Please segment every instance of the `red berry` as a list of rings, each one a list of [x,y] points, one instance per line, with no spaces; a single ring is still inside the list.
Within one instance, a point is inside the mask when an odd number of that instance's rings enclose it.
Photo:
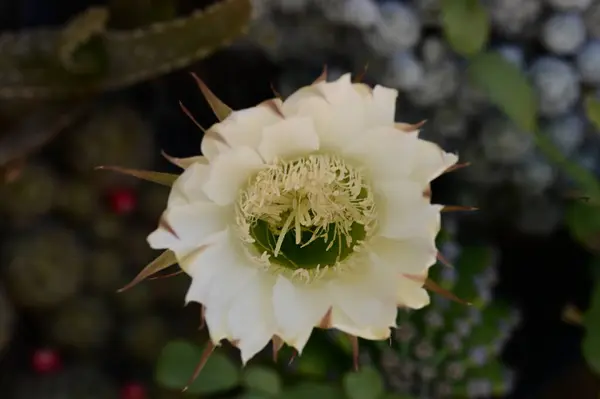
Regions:
[[[137,203],[135,194],[132,189],[122,188],[120,189],[115,189],[109,193],[109,198],[110,206],[113,212],[117,214],[127,214],[131,212],[135,209]]]
[[[61,361],[60,356],[57,351],[49,348],[43,348],[35,351],[32,358],[32,366],[35,372],[42,374],[52,373],[58,371],[61,367]]]
[[[146,399],[147,395],[146,396],[146,391],[143,385],[136,383],[129,383],[122,388],[121,393],[121,399]]]

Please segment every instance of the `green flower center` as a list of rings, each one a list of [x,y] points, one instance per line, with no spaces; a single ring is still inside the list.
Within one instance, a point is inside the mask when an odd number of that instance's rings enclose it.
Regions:
[[[311,273],[323,268],[335,267],[354,253],[371,236],[376,225],[376,209],[372,191],[359,171],[336,156],[319,154],[288,161],[279,161],[257,173],[242,192],[237,203],[237,221],[245,241],[252,245],[270,265],[292,271]]]

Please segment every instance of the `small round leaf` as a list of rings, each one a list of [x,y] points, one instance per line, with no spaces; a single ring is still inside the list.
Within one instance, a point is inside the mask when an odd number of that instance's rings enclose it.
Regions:
[[[514,65],[495,52],[485,52],[477,55],[471,59],[468,69],[468,75],[475,84],[485,90],[491,100],[497,106],[522,129],[533,134],[537,129],[537,100],[532,87],[525,75]]]
[[[345,397],[342,389],[335,385],[331,385],[322,383],[306,382],[287,388],[280,397],[287,399],[314,399],[318,398],[329,399],[345,399]]]
[[[157,382],[166,389],[181,390],[187,385],[201,357],[202,348],[187,341],[175,340],[167,344],[163,350],[158,360],[155,375]],[[209,359],[198,377],[189,387],[188,392],[192,394],[211,394],[226,391],[234,388],[240,384],[240,372],[230,359],[219,353],[213,353]]]
[[[277,395],[281,392],[282,384],[281,378],[275,370],[266,367],[252,366],[246,369],[243,376],[243,383],[251,392],[259,392],[271,395]]]
[[[586,360],[590,366],[595,372],[600,373],[600,280],[596,280],[596,285],[593,294],[590,307],[584,317],[584,326],[586,330],[583,345],[583,353]]]
[[[480,0],[442,0],[441,5],[442,19],[445,35],[452,48],[458,53],[467,56],[473,55],[481,51],[487,43],[490,27],[488,15]]]
[[[347,373],[344,377],[343,381],[344,389],[349,399],[378,399],[384,392],[384,385],[383,380],[378,371],[371,367],[365,367],[359,371]]]

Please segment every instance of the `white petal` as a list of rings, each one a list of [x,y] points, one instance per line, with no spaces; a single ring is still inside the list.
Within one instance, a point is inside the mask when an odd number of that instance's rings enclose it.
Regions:
[[[282,120],[264,129],[261,143],[257,149],[266,162],[271,162],[277,158],[284,159],[292,157],[311,153],[319,149],[319,138],[315,130],[313,120],[307,117],[295,117]]]
[[[178,260],[181,260],[200,247],[213,241],[227,226],[227,222],[229,219],[227,210],[214,204],[208,203],[195,203],[167,209],[163,215],[168,224],[172,227],[176,235],[161,226],[160,226],[148,236],[147,240],[150,247],[154,249],[170,249],[174,251]]]
[[[320,140],[320,149],[328,151],[338,151],[364,132],[366,107],[366,100],[351,86],[349,75],[335,82],[323,83],[302,88],[288,98],[283,104],[282,111],[286,117],[305,116],[313,119],[315,128]]]
[[[192,255],[180,262],[180,266],[192,276],[192,282],[186,296],[185,303],[192,302],[204,303],[207,307],[212,306],[225,307],[229,305],[233,297],[237,295],[242,287],[258,273],[258,269],[250,264],[229,230],[217,235],[212,244],[200,253]]]
[[[411,179],[422,184],[423,187],[427,186],[430,182],[442,174],[446,169],[455,164],[458,160],[458,156],[454,154],[443,151],[438,145],[428,141],[422,140],[418,140],[415,147],[415,161],[411,175]]]
[[[319,323],[331,305],[330,300],[323,286],[317,285],[294,284],[285,277],[280,275],[275,284],[273,294],[273,302],[274,312],[277,323],[280,336],[287,344],[296,348],[300,354],[303,348],[311,334],[313,327]]]
[[[353,270],[343,274],[328,283],[328,290],[334,302],[334,309],[338,308],[359,328],[372,328],[379,330],[388,327],[395,326],[397,312],[396,297],[395,275],[393,271],[380,265],[368,261],[358,270]]]
[[[378,127],[365,132],[354,140],[348,143],[343,150],[343,154],[363,164],[374,180],[384,180],[408,176],[411,172],[413,168],[414,150],[417,139],[416,134],[409,134],[400,132],[392,127]]]
[[[240,190],[247,181],[250,176],[265,166],[262,161],[261,157],[255,151],[248,147],[237,147],[221,153],[210,165],[210,173],[208,178],[203,187],[204,192],[211,200],[220,205],[227,205],[234,202]]]
[[[204,315],[206,324],[208,328],[211,341],[216,345],[220,343],[224,339],[231,340],[233,339],[227,321],[227,308],[215,305],[211,305],[210,307],[205,307]]]
[[[398,306],[403,306],[414,309],[420,309],[426,306],[430,303],[430,298],[428,292],[423,288],[423,284],[402,276],[398,276],[397,288],[397,296]]]
[[[210,161],[214,160],[221,152],[225,151],[231,147],[215,137],[207,132],[204,136],[201,142],[201,152],[203,156]]]
[[[382,237],[375,237],[370,243],[370,247],[373,251],[377,259],[384,266],[399,273],[412,274],[422,274],[432,265],[436,263],[437,250],[434,239],[429,237],[414,237],[402,240],[389,239]]]
[[[417,182],[399,180],[395,182],[388,182],[377,185],[376,190],[378,195],[377,202],[379,214],[379,229],[378,233],[382,236],[390,238],[401,239],[418,236],[429,236],[433,240],[439,231],[441,206],[429,204],[427,200],[423,198],[421,186]]]
[[[338,307],[333,307],[331,317],[332,327],[351,335],[371,340],[384,340],[389,338],[391,334],[390,326],[367,326],[359,325],[354,322]]]
[[[176,234],[177,239],[190,246],[194,246],[198,247],[204,245],[211,236],[216,233],[225,229],[228,223],[232,218],[233,209],[230,207],[224,207],[208,202],[195,202],[190,204],[168,208],[163,214],[163,218]]]
[[[398,91],[394,89],[377,85],[373,88],[372,95],[372,100],[369,109],[369,114],[368,114],[370,126],[393,126],[395,122],[395,114]]]
[[[168,201],[168,207],[185,204],[197,201],[209,201],[202,189],[203,185],[208,179],[210,169],[208,165],[200,163],[193,163],[177,178],[172,187]]]
[[[261,139],[263,129],[268,126],[281,120],[281,117],[266,105],[260,105],[250,108],[234,111],[224,120],[212,126],[202,143],[202,152],[211,162],[220,153],[229,147],[249,146],[254,149],[257,149]],[[211,131],[213,131],[220,135],[225,141],[227,145],[209,136]],[[281,100],[277,99],[273,99],[276,106],[281,106]]]
[[[255,275],[252,279],[248,280],[244,287],[240,289],[231,304],[228,314],[228,322],[234,339],[238,341],[236,346],[240,349],[243,365],[257,353],[263,349],[276,333],[276,326],[272,302],[274,279],[271,275],[263,272]]]

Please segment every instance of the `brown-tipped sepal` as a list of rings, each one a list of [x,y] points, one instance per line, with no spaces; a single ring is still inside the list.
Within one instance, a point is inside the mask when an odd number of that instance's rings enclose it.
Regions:
[[[429,278],[417,275],[408,274],[404,274],[405,277],[417,282],[422,283],[424,288],[430,291],[438,294],[445,298],[450,300],[464,305],[471,306],[471,303],[462,299],[458,297],[453,293],[445,289]]]
[[[190,73],[195,80],[203,95],[209,104],[219,121],[222,121],[228,117],[233,111],[233,110],[219,99],[208,87],[195,73]]]
[[[159,184],[169,187],[171,187],[179,175],[166,173],[142,170],[129,169],[116,166],[99,166],[94,169],[99,170],[106,170],[116,172]]]
[[[284,342],[282,338],[277,335],[274,335],[272,339],[272,351],[273,363],[277,363],[278,358],[278,354],[281,349],[283,346]]]
[[[131,288],[143,281],[154,274],[159,272],[177,263],[177,261],[174,252],[170,250],[166,250],[149,264],[128,284],[122,288],[117,291],[122,292]]]
[[[161,151],[161,155],[168,161],[174,165],[179,167],[184,170],[196,163],[208,165],[208,160],[203,156],[196,156],[185,158],[179,158],[171,156],[167,154],[163,151]]]
[[[205,349],[203,351],[199,361],[191,377],[186,385],[181,392],[186,392],[194,381],[195,381],[208,361],[214,350],[216,346],[210,339],[206,345]]]
[[[407,133],[411,133],[420,129],[427,121],[428,120],[424,120],[414,124],[402,123],[395,123],[394,127],[398,130]]]
[[[470,206],[449,205],[445,205],[441,210],[441,212],[449,212],[468,211],[476,211],[479,209],[478,208]]]
[[[312,84],[314,85],[317,84],[328,81],[327,80],[328,74],[328,70],[327,65],[324,65],[323,69],[320,75],[314,80]]]

